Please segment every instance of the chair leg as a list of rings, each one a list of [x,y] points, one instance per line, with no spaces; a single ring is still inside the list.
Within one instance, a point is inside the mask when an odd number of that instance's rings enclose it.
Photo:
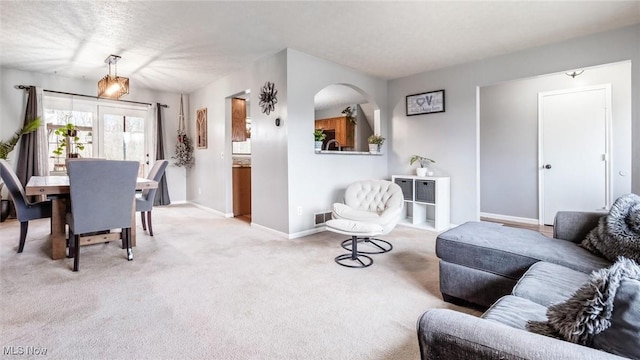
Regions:
[[[76,272],[78,271],[79,265],[79,249],[80,247],[79,242],[80,236],[78,235],[74,235],[74,264],[73,271]]]
[[[148,228],[146,227],[145,212],[143,211],[141,211],[141,218],[142,226],[143,230],[145,230]]]
[[[24,248],[27,233],[28,229],[28,221],[25,221],[20,223],[21,228],[20,229],[20,239],[19,244],[18,253],[22,253]]]
[[[131,228],[125,228],[127,229],[123,229],[126,237],[126,244],[127,257],[128,261],[132,261],[133,259],[133,255],[131,241]]]
[[[150,237],[151,236],[153,236],[152,223],[151,211],[148,211],[147,214],[147,220],[149,232]]]
[[[67,245],[68,251],[67,258],[73,258],[75,255],[75,248],[74,235],[73,231],[69,228],[69,234],[67,240]]]

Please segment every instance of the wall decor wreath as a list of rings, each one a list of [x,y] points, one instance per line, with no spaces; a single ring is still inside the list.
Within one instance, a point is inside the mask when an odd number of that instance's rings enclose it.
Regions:
[[[275,110],[275,105],[277,102],[277,91],[275,88],[275,84],[267,81],[261,89],[259,96],[259,104],[262,108],[262,112],[268,115]]]

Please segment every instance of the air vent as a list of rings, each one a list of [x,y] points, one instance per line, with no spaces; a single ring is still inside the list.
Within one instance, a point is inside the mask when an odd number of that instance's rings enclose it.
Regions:
[[[315,213],[314,216],[314,220],[315,226],[319,226],[325,224],[329,219],[330,221],[332,217],[332,213],[329,211],[322,213]]]

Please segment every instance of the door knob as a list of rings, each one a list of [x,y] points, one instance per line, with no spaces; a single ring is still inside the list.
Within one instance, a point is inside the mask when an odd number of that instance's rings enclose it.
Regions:
[[[550,169],[553,167],[549,164],[547,164],[543,167],[546,169]]]

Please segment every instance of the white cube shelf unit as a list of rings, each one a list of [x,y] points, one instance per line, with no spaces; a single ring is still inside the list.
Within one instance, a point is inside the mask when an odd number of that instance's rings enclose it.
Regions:
[[[450,226],[450,178],[437,176],[427,177],[421,177],[413,175],[393,175],[391,180],[402,188],[404,198],[403,217],[399,224],[431,230],[440,231],[447,230]]]

